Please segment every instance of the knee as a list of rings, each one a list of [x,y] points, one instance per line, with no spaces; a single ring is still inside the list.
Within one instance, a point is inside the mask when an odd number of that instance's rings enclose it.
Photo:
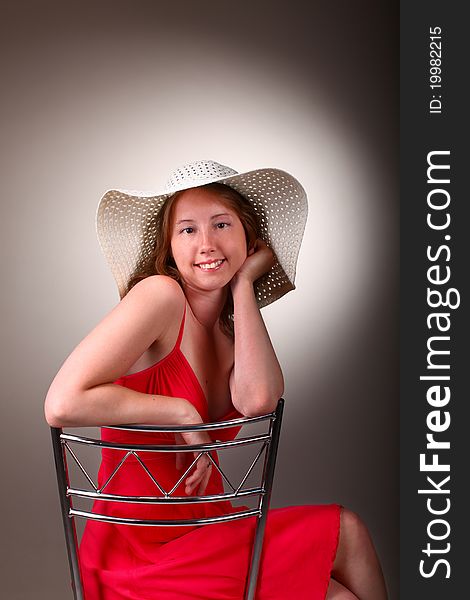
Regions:
[[[341,536],[348,539],[349,541],[362,542],[369,539],[369,533],[367,527],[358,514],[346,508],[342,508],[340,515],[340,528]]]
[[[341,593],[343,594],[337,599],[340,600],[359,600],[358,596],[357,596],[350,591],[345,589],[345,591]]]
[[[331,577],[327,592],[325,600],[359,600],[357,596],[351,592],[348,588],[345,587],[337,581],[332,578]]]

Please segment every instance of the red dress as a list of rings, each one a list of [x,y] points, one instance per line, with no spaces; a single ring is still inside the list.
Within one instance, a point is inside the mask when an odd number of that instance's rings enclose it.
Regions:
[[[86,600],[242,600],[254,533],[255,517],[199,527],[157,527],[116,525],[93,521],[87,521],[80,546],[80,559]],[[333,504],[297,506],[269,510],[258,581],[257,600],[324,600],[338,543],[340,506]],[[184,314],[175,347],[165,358],[149,368],[120,378],[115,383],[141,392],[185,398],[194,404],[204,421],[209,421],[207,401],[195,374],[180,349],[185,319]],[[234,511],[229,501],[201,504],[197,503],[182,505],[130,505],[96,500],[93,511],[126,517],[126,511],[152,519],[187,518],[218,515]],[[155,485],[134,457],[130,455],[105,489],[109,493],[119,493],[158,495]],[[171,489],[184,471],[176,470],[175,453],[150,453],[143,460],[165,490]],[[174,435],[167,433],[141,433],[102,429],[102,439],[132,443],[174,443]],[[124,455],[115,450],[103,449],[98,479],[99,487],[104,484]],[[223,484],[220,474],[214,467],[205,494],[223,493]],[[232,439],[239,431],[232,429],[217,433],[217,439]],[[184,496],[184,481],[174,493]],[[236,411],[231,411],[222,420],[239,416]],[[185,461],[193,460],[193,453],[184,453]]]

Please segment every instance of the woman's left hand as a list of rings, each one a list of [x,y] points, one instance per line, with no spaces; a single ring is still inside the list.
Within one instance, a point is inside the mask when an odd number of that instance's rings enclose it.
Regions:
[[[203,453],[200,457],[196,464],[192,469],[189,476],[185,480],[185,493],[190,496],[197,487],[197,495],[203,495],[205,491],[212,473],[212,463],[207,453]],[[180,444],[185,443],[189,445],[213,443],[207,432],[186,432],[182,434],[178,433],[175,434],[175,443]],[[182,453],[176,453],[176,467],[179,471],[184,467],[188,466],[185,458]],[[198,450],[193,453],[195,459],[201,454]]]
[[[274,264],[275,260],[275,256],[273,252],[262,239],[258,238],[253,247],[249,251],[244,263],[243,264],[235,275],[232,281],[242,278],[247,279],[252,283],[264,274],[269,271]]]

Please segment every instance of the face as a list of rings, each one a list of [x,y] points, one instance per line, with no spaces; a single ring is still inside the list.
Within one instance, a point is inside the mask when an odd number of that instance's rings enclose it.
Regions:
[[[208,291],[221,288],[227,285],[246,259],[247,251],[245,231],[238,215],[224,202],[224,198],[216,191],[202,188],[193,188],[182,193],[176,200],[173,208],[171,242],[171,251],[177,267],[185,285]]]

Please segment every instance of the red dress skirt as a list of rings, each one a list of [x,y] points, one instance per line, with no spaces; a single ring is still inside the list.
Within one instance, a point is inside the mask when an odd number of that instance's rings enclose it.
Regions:
[[[80,546],[80,560],[86,600],[242,600],[250,561],[256,517],[199,527],[160,527],[117,525],[93,521],[86,523]],[[333,504],[296,506],[269,510],[258,579],[257,600],[324,600],[339,539],[340,505]],[[185,398],[193,403],[204,421],[209,421],[207,402],[198,380],[180,348],[185,316],[183,317],[177,341],[171,353],[156,364],[142,371],[121,378],[114,383],[145,393]],[[93,511],[125,517],[128,510],[144,518],[161,519],[182,519],[206,517],[225,514],[234,510],[228,501],[179,505],[130,505],[96,500]],[[155,485],[135,457],[129,456],[104,490],[109,493],[156,495]],[[184,471],[176,469],[175,453],[148,453],[144,459],[146,465],[164,489],[171,489]],[[109,441],[158,444],[175,443],[173,434],[131,432],[103,429],[102,438]],[[115,450],[103,449],[97,484],[102,487],[124,455]],[[220,474],[214,467],[205,494],[223,493],[223,482]],[[239,432],[235,429],[217,432],[217,439],[232,439]],[[184,482],[174,491],[175,495],[184,495]],[[223,420],[240,416],[234,411],[225,416]],[[193,460],[192,453],[185,453],[186,461]]]

